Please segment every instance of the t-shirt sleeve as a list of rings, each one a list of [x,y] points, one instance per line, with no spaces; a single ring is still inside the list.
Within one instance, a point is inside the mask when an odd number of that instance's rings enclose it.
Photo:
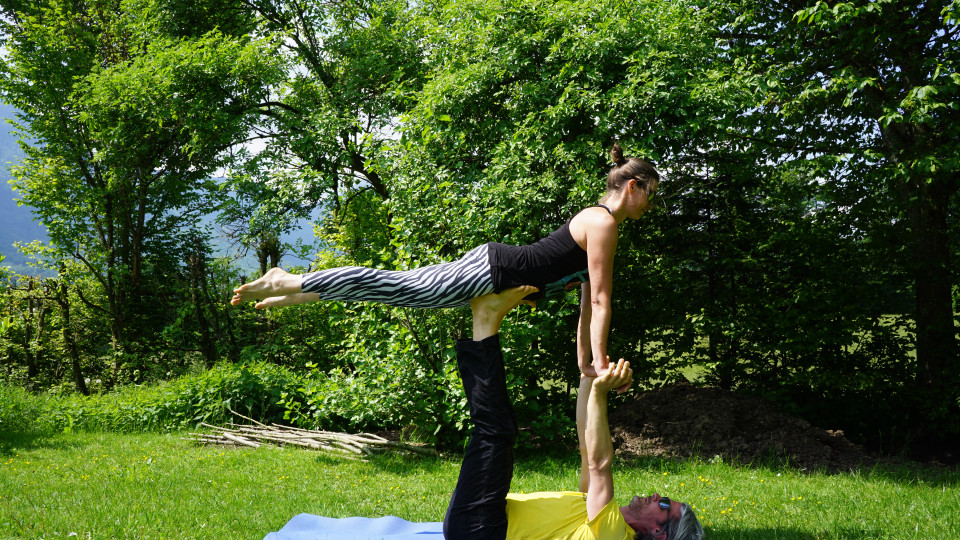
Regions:
[[[615,499],[612,499],[594,518],[586,523],[587,538],[598,540],[631,540],[635,537],[635,532],[625,521]]]

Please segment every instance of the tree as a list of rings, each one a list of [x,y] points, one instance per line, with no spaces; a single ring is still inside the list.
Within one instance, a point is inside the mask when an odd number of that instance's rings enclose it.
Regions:
[[[256,19],[262,31],[284,35],[283,46],[293,60],[290,76],[274,98],[260,105],[261,120],[255,131],[265,147],[232,172],[230,186],[237,196],[225,219],[234,223],[247,245],[260,246],[286,231],[295,220],[308,217],[320,207],[337,221],[365,218],[351,203],[371,195],[381,202],[391,197],[383,163],[383,151],[411,95],[422,83],[421,43],[410,20],[413,12],[403,0],[347,2],[304,2],[300,0],[244,0],[244,9]],[[384,222],[366,221],[373,229],[367,229],[359,236],[389,238],[389,230]],[[370,202],[358,205],[369,209]]]
[[[25,378],[27,388],[39,387],[39,376],[42,369],[46,372],[47,357],[52,349],[49,345],[51,310],[44,297],[47,291],[42,282],[29,278],[19,283],[14,283],[8,291],[11,295],[7,299],[8,313],[12,311],[16,316],[14,320],[20,323],[7,328],[7,333],[13,338],[7,348],[11,350],[16,347],[22,355],[23,363],[26,369]]]
[[[770,3],[738,2],[711,4],[718,22],[718,42],[727,61],[719,65],[714,78],[752,95],[751,101],[728,131],[732,140],[757,146],[769,162],[803,170],[819,184],[816,195],[821,214],[833,221],[835,243],[855,247],[837,250],[847,256],[847,269],[835,267],[831,258],[820,264],[848,277],[851,272],[864,277],[847,288],[866,293],[859,297],[847,296],[834,277],[827,300],[836,306],[848,305],[843,322],[858,317],[865,322],[859,334],[892,344],[884,322],[909,315],[915,343],[916,366],[899,346],[874,349],[878,356],[863,368],[900,378],[883,383],[901,407],[914,411],[909,426],[915,435],[947,436],[960,432],[953,411],[958,405],[955,388],[960,376],[953,298],[956,276],[952,269],[949,228],[958,188],[960,93],[957,6],[955,2],[822,2],[791,1]],[[878,378],[861,376],[855,386],[836,381],[836,396],[872,386]],[[848,351],[833,366],[838,369],[855,356]],[[894,357],[901,366],[895,373],[883,367]],[[903,306],[902,294],[913,298],[913,308]],[[903,373],[911,373],[913,381],[902,381]],[[929,426],[941,425],[934,434]]]
[[[164,32],[183,29],[182,25],[160,26],[158,13],[179,4],[101,0],[66,2],[54,0],[8,7],[2,29],[8,53],[0,69],[0,88],[5,100],[20,109],[17,125],[26,157],[14,171],[14,185],[47,228],[60,260],[79,259],[103,289],[105,302],[99,303],[81,292],[81,299],[108,314],[114,352],[129,353],[140,328],[157,328],[155,304],[147,300],[162,286],[160,268],[176,265],[189,238],[182,233],[196,227],[197,218],[217,205],[219,190],[211,175],[224,164],[225,151],[246,137],[258,105],[267,99],[268,85],[282,74],[282,64],[270,41],[227,35],[216,29],[191,38]]]
[[[826,202],[859,219],[856,232],[888,249],[873,256],[887,257],[883,272],[904,270],[912,284],[917,366],[915,373],[916,391],[923,395],[921,413],[930,420],[948,418],[957,405],[954,390],[960,378],[952,288],[957,284],[952,268],[948,224],[960,182],[960,102],[960,49],[956,45],[959,29],[956,2],[822,2],[791,1],[771,3],[736,2],[722,5],[730,11],[716,10],[726,22],[720,34],[729,61],[725,73],[755,95],[754,107],[731,136],[759,143],[770,151],[772,160],[816,163],[820,181],[828,185]],[[908,248],[904,251],[895,248],[898,243]]]

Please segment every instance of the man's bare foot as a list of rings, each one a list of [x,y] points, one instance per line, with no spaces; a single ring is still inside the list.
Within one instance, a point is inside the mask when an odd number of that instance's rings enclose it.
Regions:
[[[237,305],[246,301],[266,299],[272,297],[284,296],[301,292],[301,276],[297,274],[291,274],[280,268],[274,267],[269,270],[260,278],[252,282],[242,285],[234,290],[234,295],[231,300],[231,305]]]
[[[262,309],[300,304],[319,301],[319,293],[295,293],[283,296],[268,297],[255,304],[255,309]]]
[[[525,285],[505,290],[498,294],[488,294],[471,300],[471,307],[473,318],[473,340],[478,341],[496,334],[505,315],[522,302],[523,298],[538,291],[536,287]]]

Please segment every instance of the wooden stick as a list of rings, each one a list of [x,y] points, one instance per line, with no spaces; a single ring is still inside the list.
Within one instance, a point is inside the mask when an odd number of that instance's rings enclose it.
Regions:
[[[257,443],[253,442],[241,437],[239,437],[229,433],[223,433],[224,437],[233,441],[239,444],[249,446],[255,448],[259,448],[261,445]]]
[[[291,445],[326,451],[332,451],[344,456],[367,456],[380,452],[385,452],[394,449],[428,455],[437,455],[436,450],[425,446],[407,444],[389,440],[370,433],[351,434],[336,432],[309,430],[275,424],[269,426],[248,418],[231,410],[236,416],[252,421],[256,425],[242,425],[231,423],[229,427],[217,426],[205,423],[199,425],[215,432],[203,434],[191,433],[188,439],[205,444],[258,447],[263,443],[268,444]]]

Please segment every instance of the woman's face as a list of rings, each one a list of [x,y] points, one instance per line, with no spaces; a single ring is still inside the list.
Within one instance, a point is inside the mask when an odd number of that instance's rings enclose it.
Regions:
[[[630,196],[628,216],[633,219],[638,219],[650,208],[651,204],[650,198],[654,195],[657,189],[657,183],[655,182],[650,184],[649,191],[635,180],[631,180],[628,187]]]

